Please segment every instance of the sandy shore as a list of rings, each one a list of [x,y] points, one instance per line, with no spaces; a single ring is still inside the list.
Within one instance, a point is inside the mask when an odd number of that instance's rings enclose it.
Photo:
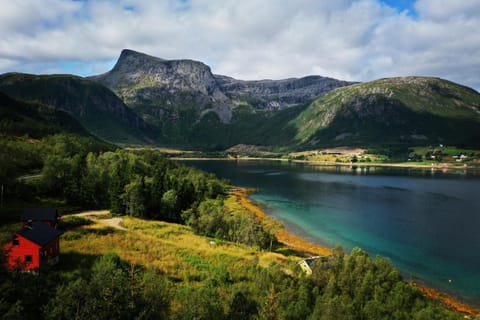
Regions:
[[[248,197],[249,194],[256,191],[253,189],[238,188],[231,191],[230,194],[234,195],[238,203],[247,210],[253,213],[268,225],[269,224],[275,224],[275,235],[280,243],[282,243],[291,249],[307,256],[322,255],[330,255],[333,249],[310,242],[289,232],[285,227],[266,215],[264,211],[250,199]],[[422,294],[430,298],[442,302],[447,308],[468,316],[480,317],[480,309],[470,306],[447,294],[414,282],[410,282],[408,283],[422,292]]]

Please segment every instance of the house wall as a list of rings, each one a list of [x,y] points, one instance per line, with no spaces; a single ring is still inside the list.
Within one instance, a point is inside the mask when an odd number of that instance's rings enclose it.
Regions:
[[[12,241],[6,246],[7,254],[7,261],[8,269],[11,270],[19,269],[26,270],[38,270],[40,267],[40,246],[21,236],[17,236],[18,241],[18,245],[13,245]],[[31,256],[31,261],[27,263],[26,258],[27,256]]]

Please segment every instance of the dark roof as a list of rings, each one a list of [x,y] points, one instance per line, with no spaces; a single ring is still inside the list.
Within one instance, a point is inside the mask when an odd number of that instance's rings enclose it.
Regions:
[[[31,226],[27,226],[17,231],[16,233],[33,242],[41,246],[43,246],[53,240],[60,236],[62,233],[61,231],[57,230],[46,224],[41,222],[32,222]]]
[[[54,221],[58,219],[59,215],[57,210],[53,208],[32,208],[28,209],[25,209],[22,214],[21,217],[21,221],[26,221],[31,220],[33,221],[50,220]]]

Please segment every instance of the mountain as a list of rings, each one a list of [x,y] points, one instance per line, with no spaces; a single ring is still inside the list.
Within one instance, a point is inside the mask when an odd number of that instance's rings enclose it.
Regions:
[[[229,77],[213,74],[208,66],[201,62],[190,60],[165,60],[131,50],[125,48],[111,71],[101,75],[90,77],[90,79],[98,82],[111,89],[130,107],[149,123],[159,128],[161,143],[179,146],[225,146],[240,139],[224,137],[235,127],[242,126],[243,115],[248,114],[258,117],[269,117],[268,112],[274,110],[281,110],[307,103],[327,91],[352,83],[316,76],[312,76],[299,79],[248,81],[237,80]],[[221,143],[209,140],[218,140],[220,134]]]
[[[182,110],[191,109],[197,113],[197,118],[202,111],[210,109],[217,113],[223,122],[228,123],[231,118],[231,111],[228,107],[228,99],[220,89],[209,67],[203,63],[191,60],[166,60],[125,49],[121,54],[116,64],[110,72],[89,78],[104,85],[113,91],[129,106],[140,113],[148,120],[155,123],[151,118],[167,119],[173,122],[178,121]]]
[[[101,83],[110,88],[120,96],[129,106],[147,102],[167,109],[179,99],[178,94],[187,94],[184,98],[204,107],[217,107],[223,105],[233,107],[240,102],[252,102],[252,106],[259,109],[283,109],[288,107],[305,103],[335,88],[348,85],[354,83],[318,76],[310,76],[298,79],[246,81],[220,75],[213,74],[208,66],[201,62],[190,60],[165,60],[128,49],[124,49],[112,70],[104,74],[90,78]],[[229,122],[229,117],[223,117],[224,122]],[[183,103],[185,99],[177,101]]]
[[[476,146],[480,146],[480,94],[472,89],[438,78],[422,77],[405,77],[384,79],[336,89],[317,99],[287,124],[296,132],[291,143],[308,147],[314,147],[322,145],[359,145],[398,144],[419,145],[443,143]]]
[[[309,149],[326,146],[356,146],[450,144],[480,146],[480,94],[474,90],[439,78],[421,77],[387,78],[365,83],[353,83],[317,76],[279,80],[244,81],[212,73],[211,68],[201,62],[190,60],[165,60],[130,50],[123,50],[113,69],[101,75],[85,78],[68,75],[39,76],[15,73],[0,75],[0,91],[20,100],[50,105],[70,113],[91,133],[108,141],[129,144],[152,144],[172,147],[223,150],[238,144],[278,147],[290,149]]]
[[[78,121],[65,112],[52,107],[37,103],[31,103],[14,99],[5,94],[0,91],[0,134],[8,136],[27,136],[33,138],[40,138],[48,135],[62,132],[73,133],[83,136],[89,136],[89,134]]]
[[[35,75],[16,73],[0,74],[0,90],[12,97],[25,101],[36,102],[56,107],[67,112],[77,119],[89,132],[105,140],[119,143],[153,143],[154,129],[147,124],[130,109],[113,93],[105,87],[87,79],[71,75]]]

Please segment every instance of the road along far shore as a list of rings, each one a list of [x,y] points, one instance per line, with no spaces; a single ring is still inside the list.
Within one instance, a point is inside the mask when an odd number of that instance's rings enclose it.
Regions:
[[[326,255],[331,255],[333,251],[332,249],[322,245],[308,241],[290,232],[283,225],[266,214],[254,201],[249,198],[249,194],[256,192],[256,189],[238,188],[234,188],[228,193],[236,197],[236,201],[246,210],[255,214],[261,220],[268,225],[275,224],[274,233],[278,241],[292,250],[307,256]],[[480,309],[467,304],[452,296],[422,284],[414,282],[408,281],[406,282],[419,290],[425,296],[440,302],[450,309],[467,316],[476,318],[480,318]]]

